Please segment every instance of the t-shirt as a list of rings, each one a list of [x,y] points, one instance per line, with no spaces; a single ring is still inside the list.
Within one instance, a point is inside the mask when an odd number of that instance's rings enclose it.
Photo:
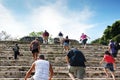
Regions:
[[[83,40],[87,38],[87,35],[82,35],[81,38]]]
[[[64,42],[65,43],[69,44],[69,39],[65,39]]]
[[[32,50],[38,49],[39,43],[39,41],[33,41],[32,44]]]
[[[114,63],[115,61],[115,60],[112,56],[108,55],[104,55],[104,61],[107,63]]]
[[[48,32],[44,32],[43,34],[44,38],[45,36],[49,36],[49,33]]]
[[[109,44],[110,48],[110,53],[116,53],[115,45],[114,42],[110,42]]]
[[[70,60],[69,62],[71,66],[75,66],[86,67],[84,62],[86,62],[86,60],[82,52],[76,49],[73,49],[69,51],[67,55]]]

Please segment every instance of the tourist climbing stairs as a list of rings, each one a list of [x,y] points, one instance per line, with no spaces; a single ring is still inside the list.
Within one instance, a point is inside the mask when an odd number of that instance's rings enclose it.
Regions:
[[[4,42],[0,42],[0,80],[24,80],[24,77],[26,73],[30,67],[33,61],[32,53],[31,52],[29,48],[29,42],[24,42],[6,41],[2,41]],[[103,57],[105,51],[108,50],[108,47],[103,45],[93,44],[91,44],[87,45],[87,48],[85,50],[81,44],[71,44],[70,47],[74,46],[75,47],[76,47],[83,52],[87,60],[86,65],[86,74],[84,80],[106,80],[105,74],[103,68],[104,62],[103,64],[99,64],[99,63]],[[71,80],[69,76],[68,75],[68,69],[65,58],[66,54],[63,49],[63,46],[62,46],[58,44],[42,44],[40,50],[41,50],[40,53],[41,54],[45,55],[45,58],[50,61],[53,66],[54,74],[53,79],[51,80]],[[118,57],[116,61],[117,65],[117,69],[115,71],[116,80],[120,80],[120,51],[118,54]],[[19,55],[17,60],[14,60],[14,53],[12,49],[15,43],[19,43],[18,44],[20,48],[20,55]],[[112,80],[113,80],[111,76],[107,79],[107,80]],[[34,73],[34,72],[30,75],[32,76]],[[29,80],[31,78],[27,79]]]

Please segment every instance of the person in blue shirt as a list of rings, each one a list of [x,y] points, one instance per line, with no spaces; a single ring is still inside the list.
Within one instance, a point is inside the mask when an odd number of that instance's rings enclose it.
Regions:
[[[112,40],[109,41],[108,50],[114,58],[117,57],[117,50],[115,48],[115,42]]]
[[[63,41],[63,45],[65,53],[66,52],[68,52],[69,48],[70,39],[69,39],[67,35],[66,37]]]
[[[59,37],[60,45],[64,44],[63,43],[63,33],[61,32],[59,32],[58,37]]]

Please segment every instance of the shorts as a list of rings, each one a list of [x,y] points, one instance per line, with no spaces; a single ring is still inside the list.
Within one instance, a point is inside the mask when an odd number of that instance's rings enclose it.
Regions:
[[[39,52],[38,49],[33,49],[32,51],[33,55],[34,53],[38,53]]]
[[[65,46],[69,46],[69,44],[65,42],[63,45]]]
[[[69,73],[71,73],[76,77],[79,79],[83,79],[85,74],[85,67],[82,67],[70,66]]]
[[[81,42],[85,45],[86,44],[88,39],[85,39]]]
[[[114,68],[112,63],[106,63],[105,65],[105,69],[108,69],[112,72],[114,72]]]

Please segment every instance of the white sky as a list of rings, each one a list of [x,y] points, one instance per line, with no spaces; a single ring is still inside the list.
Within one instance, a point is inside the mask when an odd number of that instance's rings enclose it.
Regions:
[[[85,6],[83,9],[79,10],[81,11],[70,10],[67,5],[66,6],[67,0],[63,5],[62,2],[64,0],[57,0],[54,4],[52,3],[47,3],[47,5],[40,5],[37,7],[33,7],[31,3],[26,2],[26,7],[30,10],[27,16],[19,15],[15,14],[11,9],[2,4],[2,1],[0,4],[0,31],[5,31],[13,37],[15,37],[19,38],[25,36],[34,31],[37,32],[47,30],[52,36],[53,37],[57,37],[58,33],[61,31],[64,35],[64,37],[68,35],[70,39],[75,39],[79,40],[81,33],[87,33],[87,30],[96,26],[96,24],[92,24],[86,23],[93,17],[94,13],[88,9],[90,8]]]

